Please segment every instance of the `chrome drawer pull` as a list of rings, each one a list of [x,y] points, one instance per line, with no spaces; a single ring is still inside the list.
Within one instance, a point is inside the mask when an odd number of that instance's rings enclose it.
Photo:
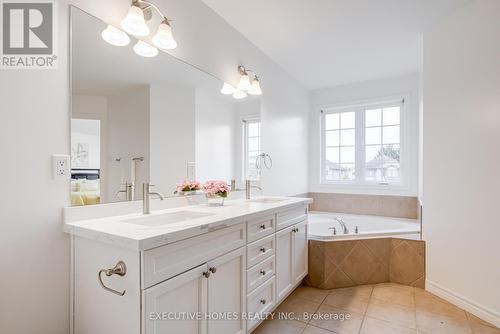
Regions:
[[[266,271],[265,270],[261,270],[260,273],[261,275],[265,276],[266,275]]]
[[[205,272],[203,272],[203,276],[206,278],[209,278],[211,276],[211,272],[209,271]]]
[[[260,248],[260,251],[263,253],[267,252],[266,251],[266,249],[267,248],[264,247]]]
[[[212,267],[210,269],[209,267],[209,271],[214,274],[215,274],[217,270],[216,267]]]
[[[265,224],[261,224],[260,227],[262,230],[265,230],[266,228]]]
[[[266,304],[266,300],[265,299],[261,299],[260,302],[261,304],[265,305]]]
[[[124,262],[123,261],[119,261],[113,268],[109,269],[101,269],[98,274],[98,280],[102,288],[117,295],[122,296],[125,294],[126,290],[123,290],[122,292],[112,289],[108,287],[103,283],[101,275],[104,273],[105,275],[109,277],[115,274],[121,276],[125,276],[126,274],[126,266]]]

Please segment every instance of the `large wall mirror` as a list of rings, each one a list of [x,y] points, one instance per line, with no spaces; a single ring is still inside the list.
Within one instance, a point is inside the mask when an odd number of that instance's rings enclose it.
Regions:
[[[239,100],[220,93],[223,82],[215,77],[160,51],[156,57],[148,58],[139,56],[132,49],[137,41],[132,36],[129,45],[120,47],[111,45],[102,39],[101,32],[108,26],[103,21],[72,6],[71,13],[71,84],[72,89],[71,140],[71,164],[72,168],[71,197],[72,205],[85,205],[142,199],[142,183],[149,182],[157,187],[153,189],[165,195],[173,195],[178,181],[195,179],[203,183],[209,180],[223,180],[229,182],[234,178],[240,185],[245,178],[259,180],[260,172],[256,158],[260,153],[260,101],[257,96]]]

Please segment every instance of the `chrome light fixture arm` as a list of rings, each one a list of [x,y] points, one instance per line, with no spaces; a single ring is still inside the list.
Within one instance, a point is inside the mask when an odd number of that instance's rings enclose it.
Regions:
[[[151,2],[143,0],[132,0],[132,5],[134,5],[142,9],[145,15],[145,20],[149,20],[153,17],[151,12],[148,12],[152,9],[156,10],[157,13],[163,18],[162,23],[170,24],[168,23],[172,21],[173,20],[169,20],[157,6]]]

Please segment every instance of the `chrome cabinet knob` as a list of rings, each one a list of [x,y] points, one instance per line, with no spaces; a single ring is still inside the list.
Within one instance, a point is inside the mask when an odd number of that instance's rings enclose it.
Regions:
[[[266,251],[266,248],[262,247],[261,249],[260,247],[260,251],[263,253],[267,252]]]
[[[261,299],[260,302],[260,303],[264,305],[264,303],[265,305],[267,301],[265,299]]]
[[[211,274],[211,272],[209,271],[205,272],[203,272],[203,276],[206,278],[209,278]]]
[[[262,230],[265,230],[266,228],[265,224],[261,224],[260,227]]]
[[[261,275],[265,276],[266,275],[266,271],[265,270],[261,270],[260,273]]]
[[[217,269],[216,267],[212,267],[208,269],[210,270],[209,271],[214,274],[216,273]]]

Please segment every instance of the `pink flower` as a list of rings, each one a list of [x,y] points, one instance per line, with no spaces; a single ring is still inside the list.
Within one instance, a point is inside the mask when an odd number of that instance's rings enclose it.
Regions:
[[[202,185],[198,182],[194,180],[184,180],[186,181],[182,181],[176,184],[176,192],[183,192],[200,190],[201,186]]]
[[[222,181],[207,181],[203,186],[203,190],[205,194],[213,196],[213,195],[217,195],[223,197],[227,197],[230,189],[226,182]]]

